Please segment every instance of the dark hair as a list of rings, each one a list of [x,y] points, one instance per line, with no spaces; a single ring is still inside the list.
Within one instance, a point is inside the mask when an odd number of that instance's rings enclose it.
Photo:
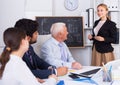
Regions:
[[[2,53],[0,57],[0,61],[1,65],[0,70],[0,76],[1,78],[6,64],[8,62],[10,53],[13,51],[15,51],[19,49],[21,41],[23,40],[21,39],[25,39],[26,35],[25,31],[20,29],[10,28],[9,28],[5,30],[3,36],[4,42],[6,46],[5,47],[5,48]]]
[[[35,21],[28,19],[23,18],[23,19],[18,20],[15,25],[16,28],[17,26],[17,28],[25,30],[27,35],[28,36],[32,37],[33,33],[38,30],[38,25],[37,21]]]

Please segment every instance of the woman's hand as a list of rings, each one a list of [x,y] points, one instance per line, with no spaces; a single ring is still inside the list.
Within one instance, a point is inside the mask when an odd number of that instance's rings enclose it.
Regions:
[[[104,41],[104,37],[98,36],[96,36],[93,38],[99,41]]]
[[[88,37],[89,40],[93,38],[91,34],[89,34]]]

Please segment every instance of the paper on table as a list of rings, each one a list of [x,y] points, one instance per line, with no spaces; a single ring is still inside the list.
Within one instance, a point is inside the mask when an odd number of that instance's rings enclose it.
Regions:
[[[75,71],[71,73],[76,73],[77,74],[81,73],[95,69],[100,68],[98,65],[98,67],[94,66],[83,66],[83,68],[79,70],[75,70]]]
[[[120,85],[120,81],[112,81],[114,82],[110,85]]]
[[[69,69],[68,72],[75,72],[77,71],[73,69]]]
[[[77,81],[79,82],[76,81],[64,81],[65,85],[96,85],[94,84],[82,82]]]

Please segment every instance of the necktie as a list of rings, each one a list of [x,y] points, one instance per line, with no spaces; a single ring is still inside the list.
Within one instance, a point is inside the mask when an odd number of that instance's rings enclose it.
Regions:
[[[59,43],[58,45],[60,48],[61,56],[61,60],[65,61],[66,63],[67,61],[67,57],[65,53],[66,53],[66,52],[62,43]]]
[[[28,49],[27,54],[29,57],[31,64],[33,64],[32,56],[30,50],[29,51]]]

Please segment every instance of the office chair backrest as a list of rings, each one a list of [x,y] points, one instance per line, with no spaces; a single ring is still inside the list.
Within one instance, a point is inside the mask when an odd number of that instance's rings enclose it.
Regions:
[[[34,49],[34,50],[39,57],[40,55],[40,49],[43,43],[51,37],[51,34],[47,35],[39,35],[37,39],[37,42],[36,43],[32,45]]]

